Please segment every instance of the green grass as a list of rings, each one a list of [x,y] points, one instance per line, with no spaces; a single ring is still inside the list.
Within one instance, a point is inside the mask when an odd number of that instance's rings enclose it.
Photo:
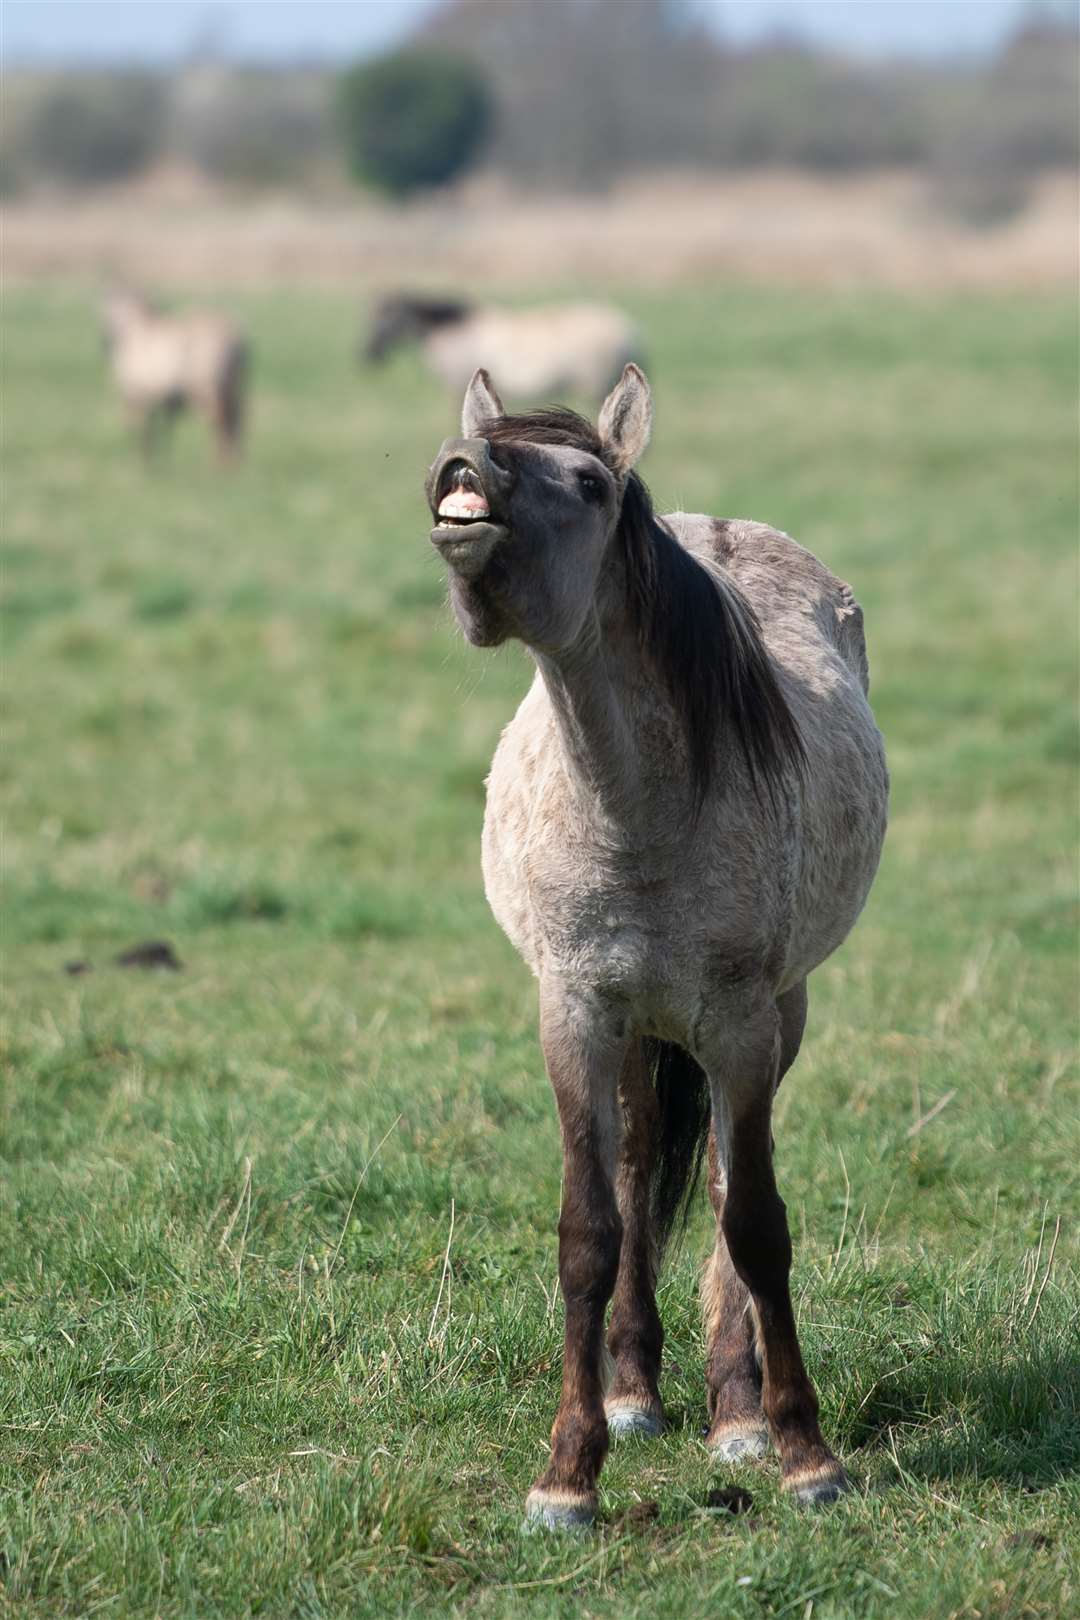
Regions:
[[[193,423],[152,474],[138,464],[103,385],[89,298],[13,290],[4,296],[5,1080],[0,1126],[0,1612],[23,1617],[515,1615],[1055,1620],[1080,1605],[1076,1011],[1075,317],[1069,301],[831,297],[726,288],[632,299],[649,338],[658,430],[644,469],[661,505],[760,517],[792,531],[853,583],[866,611],[876,710],[891,752],[894,815],[880,879],[854,938],[812,980],[809,1038],[778,1103],[778,1162],[797,1247],[793,1288],[825,1425],[861,1488],[829,1514],[806,1518],[779,1495],[774,1467],[737,1476],[755,1497],[748,1519],[710,1512],[695,1274],[708,1240],[703,1212],[663,1282],[669,1435],[616,1448],[603,1475],[604,1529],[579,1541],[519,1535],[522,1496],[543,1458],[560,1372],[555,1233],[560,1168],[553,1109],[535,1041],[533,987],[485,910],[477,858],[483,779],[495,739],[528,678],[520,651],[475,654],[451,630],[421,499],[422,473],[457,412],[407,359],[376,379],[352,368],[353,301],[314,293],[238,298],[257,350],[252,455],[233,477],[218,474]],[[116,954],[148,937],[173,941],[181,972],[122,970]],[[658,1503],[655,1520],[627,1519],[637,1499]]]

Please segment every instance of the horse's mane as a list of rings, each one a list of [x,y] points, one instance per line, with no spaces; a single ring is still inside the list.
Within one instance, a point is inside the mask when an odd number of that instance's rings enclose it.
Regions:
[[[774,799],[786,769],[804,770],[805,756],[798,728],[770,661],[755,612],[736,586],[695,559],[656,516],[648,489],[637,473],[626,479],[616,539],[622,550],[627,572],[630,609],[644,656],[650,661],[684,727],[695,806],[700,810],[712,782],[717,761],[718,718],[741,749],[755,790],[763,786]],[[554,407],[488,420],[479,431],[493,445],[523,442],[580,448],[611,466],[596,427],[573,411]]]

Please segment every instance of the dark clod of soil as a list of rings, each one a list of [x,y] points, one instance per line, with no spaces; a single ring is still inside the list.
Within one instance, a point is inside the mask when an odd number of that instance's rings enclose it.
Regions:
[[[92,970],[92,963],[84,959],[75,959],[64,963],[63,971],[70,976],[79,976],[87,973]]]
[[[723,1510],[734,1515],[746,1514],[750,1512],[753,1506],[753,1499],[750,1492],[735,1485],[711,1489],[708,1493],[705,1505],[710,1508]]]
[[[1053,1544],[1052,1538],[1044,1533],[1036,1530],[1022,1530],[1007,1537],[1004,1544],[1007,1550],[1020,1550],[1024,1549],[1043,1550],[1050,1548]]]
[[[612,1529],[616,1531],[639,1531],[658,1519],[660,1511],[659,1504],[654,1500],[643,1500],[635,1503],[623,1512],[615,1516],[612,1522]]]
[[[175,971],[181,969],[182,965],[172,945],[168,941],[154,940],[140,943],[123,952],[115,958],[116,964],[121,967],[151,969],[163,968]]]
[[[643,1500],[632,1505],[626,1513],[626,1519],[629,1524],[641,1525],[657,1519],[660,1511],[658,1503],[654,1500]]]

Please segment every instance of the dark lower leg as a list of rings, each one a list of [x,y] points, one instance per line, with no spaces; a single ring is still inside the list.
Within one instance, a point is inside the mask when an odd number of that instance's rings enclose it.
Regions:
[[[529,1518],[555,1527],[591,1521],[596,1509],[596,1483],[609,1443],[603,1400],[602,1375],[604,1316],[615,1285],[619,1261],[622,1228],[613,1184],[619,1128],[617,1081],[626,1043],[605,1041],[602,1033],[582,1026],[580,1013],[541,1001],[541,1030],[546,1060],[558,1102],[564,1154],[563,1198],[559,1226],[559,1275],[565,1310],[565,1329],[562,1392],[552,1432],[550,1462],[530,1492],[526,1507]]]
[[[785,1209],[773,1176],[769,1121],[772,1086],[766,1094],[768,1100],[733,1123],[730,1150],[729,1183],[721,1222],[734,1267],[751,1294],[762,1352],[762,1408],[781,1459],[784,1486],[808,1503],[832,1498],[847,1485],[842,1468],[824,1442],[818,1423],[818,1402],[801,1357],[788,1282],[792,1254]]]
[[[735,1269],[722,1228],[726,1195],[726,1175],[719,1161],[715,1130],[711,1130],[708,1147],[709,1192],[716,1219],[715,1249],[706,1266],[702,1288],[707,1340],[707,1382],[710,1424],[708,1442],[730,1460],[747,1454],[763,1455],[768,1441],[761,1401],[762,1381],[760,1345],[749,1291]],[[777,1088],[798,1054],[807,1017],[807,995],[805,979],[778,998],[780,1049],[776,1083]]]
[[[651,1222],[650,1181],[658,1118],[658,1106],[640,1042],[634,1042],[623,1065],[619,1085],[623,1114],[623,1137],[615,1191],[623,1230],[619,1264],[607,1342],[615,1367],[605,1406],[612,1432],[658,1432],[663,1420],[658,1383],[664,1334],[655,1300],[657,1262]]]
[[[566,1309],[562,1393],[552,1432],[550,1463],[531,1490],[528,1506],[530,1513],[557,1523],[591,1519],[595,1511],[595,1486],[608,1446],[608,1431],[603,1402],[602,1366],[604,1313],[615,1282],[619,1256],[620,1226],[612,1185],[598,1158],[587,1151],[567,1155],[563,1207],[559,1225],[560,1283]]]
[[[216,404],[211,414],[211,423],[218,460],[224,464],[230,464],[238,458],[240,446],[238,422],[229,401]]]
[[[144,460],[149,462],[153,459],[158,435],[158,414],[154,407],[131,407],[130,418]]]
[[[714,1251],[706,1265],[702,1288],[707,1340],[706,1376],[710,1425],[707,1443],[731,1461],[743,1455],[760,1456],[767,1450],[767,1432],[761,1404],[762,1377],[756,1345],[755,1323],[748,1289],[735,1270],[722,1229],[726,1194],[724,1175],[718,1161],[715,1133],[710,1131],[708,1150],[709,1192],[717,1223]]]

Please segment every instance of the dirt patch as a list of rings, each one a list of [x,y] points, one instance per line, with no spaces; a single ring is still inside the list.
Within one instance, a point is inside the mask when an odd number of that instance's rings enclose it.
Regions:
[[[115,959],[116,965],[126,968],[181,970],[182,964],[172,945],[168,941],[152,940],[140,943],[119,954]]]
[[[1003,1545],[1007,1551],[1020,1551],[1024,1550],[1039,1551],[1048,1550],[1054,1546],[1053,1538],[1042,1532],[1033,1530],[1027,1530],[1014,1533],[1006,1538]]]
[[[643,1500],[632,1505],[622,1517],[623,1523],[629,1528],[640,1527],[657,1520],[660,1512],[659,1505],[655,1500]]]
[[[753,1498],[750,1492],[740,1487],[730,1486],[711,1489],[707,1494],[705,1506],[710,1509],[729,1513],[735,1515],[744,1515],[749,1513],[753,1506]]]

